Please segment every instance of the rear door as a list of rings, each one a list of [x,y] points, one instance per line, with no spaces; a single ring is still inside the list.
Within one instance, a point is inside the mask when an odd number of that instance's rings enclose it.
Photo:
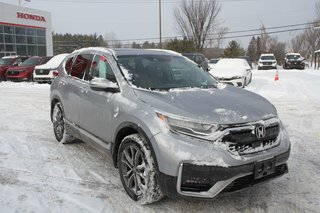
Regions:
[[[75,124],[79,125],[80,121],[79,110],[79,106],[80,98],[82,90],[81,89],[83,82],[84,75],[86,70],[90,68],[91,61],[92,56],[88,54],[80,54],[69,58],[66,62],[66,66],[65,68],[68,75],[67,75],[60,81],[59,85],[59,89],[62,99],[62,103],[64,108],[66,119]]]

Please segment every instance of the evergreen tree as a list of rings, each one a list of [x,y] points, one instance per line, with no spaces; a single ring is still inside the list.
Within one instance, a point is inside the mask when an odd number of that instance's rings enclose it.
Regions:
[[[256,42],[256,58],[258,59],[262,53],[262,51],[261,40],[259,36],[258,35]]]
[[[242,48],[241,48],[239,43],[237,41],[233,40],[229,42],[228,46],[224,51],[223,56],[227,58],[233,58],[238,57],[244,54],[244,52]]]
[[[256,54],[257,50],[256,45],[257,43],[255,38],[254,35],[250,41],[249,46],[248,44],[247,54],[249,58],[249,60],[253,62],[257,60]]]

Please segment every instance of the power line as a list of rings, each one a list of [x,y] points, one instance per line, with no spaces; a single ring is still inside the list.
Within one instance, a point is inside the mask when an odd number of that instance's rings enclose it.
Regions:
[[[247,34],[241,35],[235,35],[231,36],[223,37],[223,39],[227,39],[240,38],[256,36],[262,35],[275,34],[283,33],[288,32],[298,31],[308,29],[310,28],[310,26],[306,26],[304,27],[295,28],[291,29],[279,30],[268,32],[260,32]],[[132,39],[112,40],[108,40],[108,42],[116,41],[121,42],[139,41],[158,40],[158,38],[141,38],[137,39]],[[282,26],[266,28],[264,29],[276,29],[281,27],[283,28],[291,26],[298,26],[310,24],[312,23],[306,23],[304,24],[298,24]],[[169,37],[162,37],[166,39],[183,38],[183,36],[173,36]],[[75,41],[54,41],[54,43],[70,43]],[[206,39],[206,41],[218,39],[214,37],[212,38],[210,38]],[[249,32],[253,30],[246,30],[242,31],[240,32]],[[157,44],[157,42],[153,42],[153,43]],[[262,29],[258,29],[255,31],[260,30]],[[235,32],[237,31],[232,31]]]
[[[104,1],[100,0],[91,1],[85,0],[80,1],[66,0],[33,0],[36,1],[43,2],[62,3],[74,3],[79,4],[77,3],[90,4],[144,4],[149,3],[154,4],[158,4],[158,0],[140,0],[136,1],[122,0],[117,1],[113,0],[108,0]],[[216,0],[219,2],[246,2],[255,1],[257,0]],[[165,0],[161,3],[170,4],[179,3],[183,1],[181,0],[176,0],[178,1],[170,0]],[[198,1],[200,0],[195,0]]]

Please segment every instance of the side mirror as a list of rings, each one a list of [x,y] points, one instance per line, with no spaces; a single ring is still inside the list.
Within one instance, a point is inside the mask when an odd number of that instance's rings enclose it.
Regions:
[[[92,89],[98,91],[116,92],[120,91],[119,90],[119,88],[117,84],[108,80],[109,79],[99,78],[95,78],[91,80],[89,84],[91,88]]]

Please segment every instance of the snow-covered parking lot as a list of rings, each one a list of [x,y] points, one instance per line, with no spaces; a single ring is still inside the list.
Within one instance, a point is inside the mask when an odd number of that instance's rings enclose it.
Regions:
[[[320,212],[320,71],[310,70],[301,71],[291,70],[279,70],[279,81],[274,81],[275,70],[270,71],[254,71],[252,83],[245,89],[253,91],[269,99],[277,108],[280,117],[287,127],[292,142],[292,150],[289,162],[289,173],[282,177],[263,184],[230,194],[221,195],[212,200],[186,199],[172,199],[166,198],[155,204],[144,206],[140,206],[132,201],[126,194],[121,184],[118,172],[112,165],[110,160],[85,144],[80,142],[64,145],[57,142],[53,134],[51,122],[49,116],[49,84],[0,82],[0,212],[131,212]]]

